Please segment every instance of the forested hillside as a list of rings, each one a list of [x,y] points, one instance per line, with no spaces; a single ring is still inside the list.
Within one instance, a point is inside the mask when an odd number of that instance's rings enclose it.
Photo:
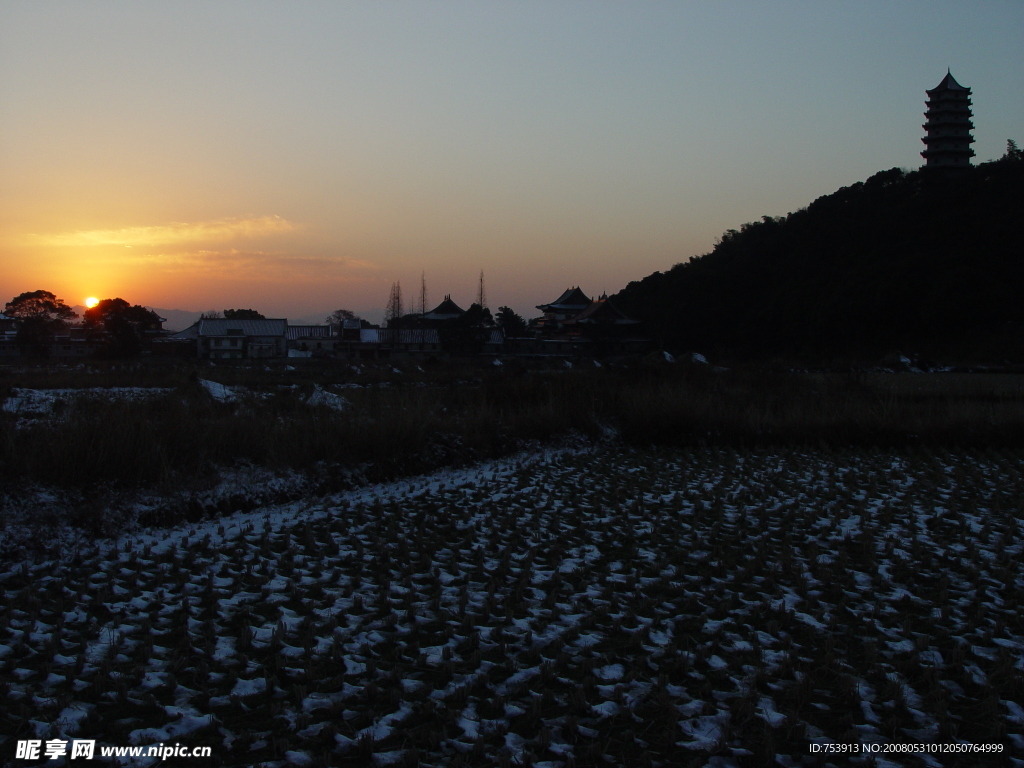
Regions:
[[[615,299],[624,311],[647,322],[651,332],[667,347],[762,355],[791,354],[871,354],[916,345],[938,349],[946,340],[994,336],[1013,339],[1015,326],[1024,328],[1024,164],[1018,151],[1001,160],[975,167],[953,178],[939,178],[925,171],[904,172],[896,167],[816,200],[806,208],[779,218],[766,217],[725,233],[711,252],[628,285]]]

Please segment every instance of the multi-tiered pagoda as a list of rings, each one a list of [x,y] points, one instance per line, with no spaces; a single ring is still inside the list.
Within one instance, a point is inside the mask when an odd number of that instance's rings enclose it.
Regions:
[[[947,69],[947,74],[936,88],[927,90],[925,136],[922,140],[927,148],[920,153],[926,160],[925,167],[970,167],[970,158],[976,153],[969,147],[974,140],[970,133],[973,128],[971,106],[971,89],[960,86]]]

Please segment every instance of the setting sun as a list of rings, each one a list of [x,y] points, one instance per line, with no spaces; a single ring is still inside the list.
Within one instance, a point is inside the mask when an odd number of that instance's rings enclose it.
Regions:
[[[91,309],[96,306],[99,302],[98,298],[92,297],[88,297],[90,298],[86,298],[84,302],[86,307]]]

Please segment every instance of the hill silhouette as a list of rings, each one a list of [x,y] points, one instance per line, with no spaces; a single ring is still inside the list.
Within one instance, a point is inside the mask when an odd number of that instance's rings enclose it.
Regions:
[[[759,356],[875,354],[914,346],[934,352],[965,344],[965,339],[1017,338],[1019,348],[1024,322],[1024,161],[1009,153],[1006,158],[945,177],[925,170],[905,172],[896,167],[817,199],[806,208],[778,218],[767,217],[723,234],[710,253],[631,283],[614,298],[622,310],[647,323],[651,332],[666,347]]]

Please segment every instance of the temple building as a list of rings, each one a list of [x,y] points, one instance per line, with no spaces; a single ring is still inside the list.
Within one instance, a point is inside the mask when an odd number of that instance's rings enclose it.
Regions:
[[[505,338],[506,353],[531,356],[580,357],[594,358],[643,353],[650,347],[651,340],[639,333],[640,323],[628,317],[608,300],[607,294],[592,300],[576,285],[567,289],[553,302],[536,306],[545,314],[529,322],[533,335],[529,338]]]
[[[592,305],[592,300],[578,287],[567,288],[554,302],[537,306],[544,314],[537,322],[537,328],[548,331],[555,331],[560,329],[563,322],[576,316]]]
[[[457,319],[463,316],[466,311],[461,308],[452,300],[450,295],[446,295],[443,301],[433,310],[422,315],[422,319],[429,322],[443,322]]]
[[[629,318],[620,310],[609,302],[605,293],[600,298],[596,299],[585,309],[573,317],[561,321],[562,327],[570,331],[578,330],[584,333],[596,331],[601,335],[607,335],[612,332],[621,330],[627,327],[640,325],[639,321]]]
[[[927,168],[944,168],[969,167],[974,153],[970,146],[974,141],[970,131],[974,128],[971,118],[971,89],[960,86],[947,69],[947,74],[936,88],[927,91],[926,112],[926,123],[922,126],[926,133],[922,140],[926,147],[921,153]]]

